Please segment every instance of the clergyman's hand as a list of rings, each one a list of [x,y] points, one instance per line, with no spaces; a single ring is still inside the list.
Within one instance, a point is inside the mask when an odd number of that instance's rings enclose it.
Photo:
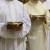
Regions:
[[[31,21],[33,21],[37,19],[38,18],[34,15],[30,15]]]
[[[47,21],[46,23],[46,18],[44,17],[40,17],[41,22],[42,20],[46,25]]]

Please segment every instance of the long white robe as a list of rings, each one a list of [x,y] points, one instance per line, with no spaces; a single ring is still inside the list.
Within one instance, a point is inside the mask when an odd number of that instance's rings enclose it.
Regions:
[[[47,45],[46,40],[46,34],[43,22],[39,20],[34,20],[36,21],[31,21],[32,25],[31,24],[31,29],[29,33],[31,34],[28,35],[29,47],[28,46],[29,49],[27,50],[47,50],[46,43]],[[45,5],[43,4],[42,4],[39,0],[37,4],[33,2],[33,3],[29,1],[28,3],[24,4],[24,6],[26,9],[29,15],[34,15],[38,17],[41,17],[37,15],[46,15],[46,19],[48,23],[48,12]]]
[[[31,22],[29,17],[27,13],[24,8],[22,3],[18,1],[11,1],[7,2],[2,0],[0,2],[0,50],[26,50],[26,46],[25,37],[28,33],[30,29],[31,25]],[[14,21],[12,22],[16,21],[20,22],[19,21],[23,22],[23,29],[20,31],[15,31],[17,32],[7,30],[5,24],[6,26],[7,21],[8,23],[10,21]]]

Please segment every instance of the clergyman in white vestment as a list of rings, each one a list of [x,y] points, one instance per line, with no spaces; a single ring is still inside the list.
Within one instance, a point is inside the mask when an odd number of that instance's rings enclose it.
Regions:
[[[0,50],[26,50],[26,39],[25,41],[26,38],[25,37],[28,33],[30,29],[31,25],[31,22],[29,16],[24,8],[22,3],[16,0],[10,0],[12,1],[8,0],[0,0]],[[15,21],[20,22],[18,21],[23,22],[23,27],[21,31],[15,31],[17,32],[11,31],[6,29],[6,26],[5,26],[7,22],[17,22]]]
[[[45,15],[46,21],[47,22],[48,22],[49,12],[47,10],[46,6],[43,4],[38,0],[30,0],[25,4],[24,5],[24,6],[30,16],[31,20],[31,29],[28,36],[27,35],[29,44],[28,50],[47,50],[47,49],[46,45],[47,47],[46,43],[47,45],[46,40],[46,34],[44,26],[44,23],[42,21],[44,20],[41,20],[38,18],[42,16],[40,15]],[[34,21],[34,19],[31,18],[33,18],[36,17]]]

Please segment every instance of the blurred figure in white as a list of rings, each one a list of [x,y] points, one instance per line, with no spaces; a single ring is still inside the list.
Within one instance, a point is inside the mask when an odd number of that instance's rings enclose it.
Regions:
[[[30,0],[25,4],[24,5],[24,6],[30,16],[31,20],[31,25],[32,23],[31,28],[29,35],[26,37],[28,37],[29,47],[28,46],[29,49],[27,50],[47,50],[47,44],[46,41],[47,43],[46,38],[45,26],[44,28],[45,24],[49,23],[48,22],[49,13],[46,7],[43,3],[38,0]]]
[[[47,30],[47,49],[50,50],[50,30]],[[50,15],[50,0],[46,0],[44,3],[44,6],[45,4],[48,10]],[[50,16],[49,14],[49,19],[48,26],[50,29]]]
[[[29,16],[24,8],[22,3],[17,0],[0,0],[0,50],[26,50],[26,40],[25,36],[27,35],[29,31],[31,26],[31,22]],[[7,30],[5,24],[6,26],[7,22],[23,22],[23,27],[21,31],[13,31]],[[1,21],[1,19],[2,19],[2,20]]]
[[[44,3],[47,7],[48,10],[50,10],[50,0],[46,0]]]

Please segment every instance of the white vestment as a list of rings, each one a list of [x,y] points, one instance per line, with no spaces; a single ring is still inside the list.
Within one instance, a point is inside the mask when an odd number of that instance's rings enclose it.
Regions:
[[[32,23],[31,28],[31,29],[29,33],[30,33],[28,36],[29,45],[29,49],[27,50],[47,50],[46,43],[46,34],[43,22],[39,20],[33,20],[35,21],[31,21],[31,25]],[[45,5],[43,4],[42,4],[39,0],[37,4],[33,2],[33,3],[29,1],[28,3],[24,4],[24,6],[26,9],[29,15],[32,15],[36,16],[37,18],[41,16],[38,15],[46,15],[46,20],[48,23],[48,12]],[[32,17],[33,16],[31,16],[31,17]]]
[[[25,37],[28,33],[30,29],[31,25],[31,22],[29,17],[23,6],[24,5],[20,2],[15,0],[16,1],[8,1],[10,2],[1,0],[0,3],[0,50],[26,50],[26,46]],[[8,21],[17,22],[15,21],[19,22],[23,22],[23,27],[21,31],[15,31],[17,32],[7,30],[5,25],[6,25],[7,22],[10,22]]]

